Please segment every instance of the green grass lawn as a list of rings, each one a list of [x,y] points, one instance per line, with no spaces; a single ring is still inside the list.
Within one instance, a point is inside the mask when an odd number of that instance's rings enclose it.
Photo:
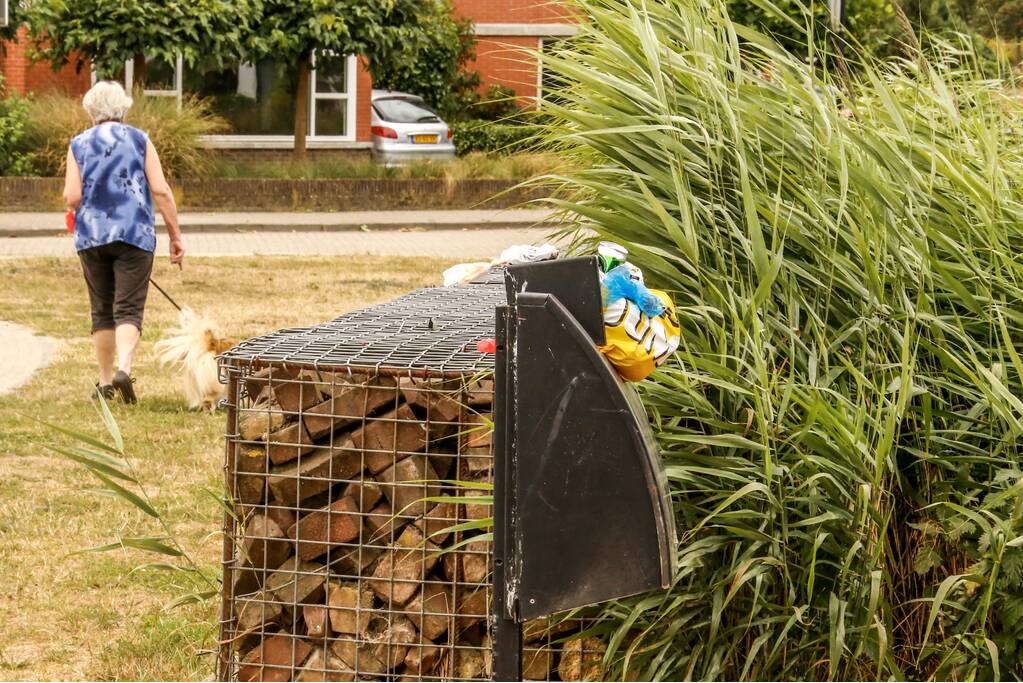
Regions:
[[[4,618],[0,620],[0,679],[170,680],[209,678],[214,670],[216,605],[163,609],[169,601],[196,588],[187,581],[157,570],[131,570],[152,559],[136,551],[76,555],[74,551],[108,542],[116,535],[150,535],[158,532],[152,520],[119,500],[93,492],[100,484],[80,467],[46,450],[44,444],[64,441],[36,421],[42,420],[99,436],[105,435],[89,393],[95,379],[85,287],[76,259],[2,260],[5,277],[0,280],[0,317],[58,339],[54,359],[28,385],[0,398],[0,559],[5,577],[1,594]],[[426,258],[248,258],[192,259],[181,273],[161,259],[153,276],[180,301],[216,319],[229,337],[242,338],[285,327],[309,325],[435,282],[448,263]],[[141,403],[136,407],[113,406],[130,455],[148,491],[191,553],[214,572],[219,571],[221,512],[208,492],[221,490],[223,414],[205,415],[184,409],[175,373],[157,366],[151,347],[175,320],[176,312],[152,290],[136,370]]]

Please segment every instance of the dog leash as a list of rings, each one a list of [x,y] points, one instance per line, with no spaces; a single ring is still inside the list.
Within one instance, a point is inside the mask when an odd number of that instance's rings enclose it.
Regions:
[[[154,280],[150,277],[149,281],[178,311],[182,311],[182,307],[176,303],[164,289]]]

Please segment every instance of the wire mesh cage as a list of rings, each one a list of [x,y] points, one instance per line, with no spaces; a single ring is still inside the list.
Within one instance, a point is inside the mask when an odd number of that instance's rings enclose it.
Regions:
[[[223,680],[265,681],[444,680],[490,680],[493,674],[490,612],[493,397],[493,356],[477,351],[477,341],[494,336],[494,309],[506,297],[498,278],[490,276],[473,285],[421,290],[382,305],[355,312],[316,327],[287,330],[245,342],[223,356],[221,370],[229,391],[225,475],[232,506],[225,518],[224,587],[221,627],[220,674]],[[564,618],[525,625],[522,673],[530,680],[581,680],[598,678],[603,649],[598,640],[578,637],[584,624]]]

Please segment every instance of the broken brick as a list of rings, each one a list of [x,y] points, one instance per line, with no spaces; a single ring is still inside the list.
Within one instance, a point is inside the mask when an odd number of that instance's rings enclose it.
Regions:
[[[269,479],[269,486],[275,497],[282,505],[294,507],[301,501],[329,489],[332,483],[339,480],[349,479],[361,469],[360,454],[354,450],[350,441],[343,441],[340,446],[336,445],[302,457],[298,461],[272,470]]]
[[[311,651],[311,646],[302,640],[282,635],[275,635],[265,639],[244,658],[238,672],[239,681],[267,681],[282,682],[291,680],[295,668],[303,663]]]
[[[427,640],[435,641],[448,630],[450,623],[450,617],[444,615],[451,615],[454,611],[453,593],[451,587],[430,582],[424,585],[422,589],[405,607],[405,614],[420,631]]]
[[[361,519],[358,513],[358,504],[350,497],[344,497],[325,508],[308,514],[298,520],[288,531],[288,536],[297,542],[297,554],[300,559],[307,560],[317,557],[327,552],[333,545],[350,542],[358,537],[361,527]]]
[[[342,584],[331,584],[328,593],[329,614],[332,630],[337,633],[360,636],[366,633],[370,620],[374,615],[373,605],[375,600],[373,594],[365,585],[361,586],[354,582]]]
[[[292,557],[283,564],[272,574],[266,579],[266,590],[273,593],[277,600],[287,605],[298,605],[318,602],[315,598],[323,587],[326,577],[325,568],[321,565],[302,561],[296,557]]]
[[[334,431],[342,431],[347,427],[360,422],[366,417],[395,402],[394,378],[377,377],[365,385],[339,386],[334,390],[334,395],[323,402],[308,409],[303,416],[303,420],[310,435],[315,439]]]
[[[311,451],[313,447],[313,441],[309,436],[301,422],[296,422],[279,429],[268,436],[268,451],[270,459],[275,465],[283,464]]]
[[[352,433],[351,438],[356,448],[363,448],[366,467],[371,474],[377,474],[405,458],[412,452],[420,451],[428,442],[427,430],[407,405],[402,405],[398,409],[367,421],[365,426]]]
[[[413,526],[408,526],[396,541],[394,549],[384,556],[373,572],[374,579],[369,581],[370,588],[386,603],[397,605],[403,605],[409,601],[418,590],[423,579],[438,561],[437,546],[425,540],[420,531]]]
[[[440,496],[441,488],[439,483],[432,484],[426,482],[435,482],[438,478],[427,457],[421,454],[415,454],[397,463],[392,467],[380,473],[376,479],[384,494],[390,502],[392,509],[400,515],[422,516],[434,505],[424,498]]]
[[[285,532],[278,524],[267,516],[258,514],[251,517],[246,524],[242,537],[242,545],[246,566],[258,568],[275,568],[280,566],[291,553],[291,544],[287,539]]]

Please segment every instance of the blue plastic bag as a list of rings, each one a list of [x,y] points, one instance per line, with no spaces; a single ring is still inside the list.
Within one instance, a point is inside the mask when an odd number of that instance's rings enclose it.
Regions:
[[[664,303],[647,289],[643,283],[633,278],[627,266],[621,265],[614,268],[605,275],[603,280],[604,302],[605,307],[623,298],[635,303],[645,315],[653,319],[665,311]]]

